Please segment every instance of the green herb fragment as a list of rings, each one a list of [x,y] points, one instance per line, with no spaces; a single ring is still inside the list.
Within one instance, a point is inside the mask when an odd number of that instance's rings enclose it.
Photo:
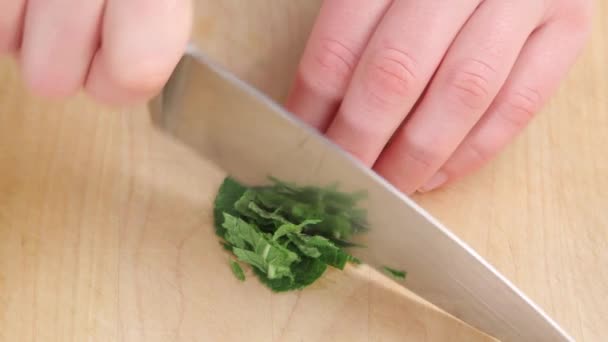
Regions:
[[[327,268],[327,265],[318,259],[305,257],[298,263],[293,265],[293,270],[294,278],[270,279],[257,269],[254,269],[254,271],[261,281],[269,287],[275,292],[281,292],[301,289],[311,284],[323,275]]]
[[[270,236],[259,231],[252,225],[239,218],[235,218],[229,214],[224,214],[225,220],[223,226],[226,230],[225,239],[233,245],[233,251],[240,261],[248,263],[266,273],[270,279],[279,278],[285,276],[292,277],[291,271],[289,267],[291,263],[299,259],[298,255],[270,238]]]
[[[385,266],[383,266],[383,269],[387,275],[391,276],[396,279],[400,280],[404,280],[406,277],[407,272],[398,270]]]
[[[238,280],[244,281],[245,279],[245,275],[243,270],[240,265],[236,261],[232,260],[231,259],[230,264],[231,268],[233,273]]]
[[[365,197],[363,193],[350,194],[339,192],[336,185],[327,188],[313,187],[301,187],[271,178],[272,185],[253,187],[246,187],[228,176],[221,185],[214,204],[214,214],[216,233],[223,238],[222,245],[235,255],[239,262],[250,265],[260,280],[274,291],[278,292],[301,289],[309,285],[322,276],[329,265],[342,271],[347,263],[359,264],[360,260],[352,256],[341,248],[359,246],[348,242],[352,236],[367,229],[365,211],[356,207],[357,202]],[[244,273],[239,264],[233,260],[231,266],[236,277],[244,281]]]
[[[352,263],[356,265],[358,265],[362,264],[362,261],[359,259],[353,256],[349,255],[348,256],[348,262]]]
[[[231,178],[226,178],[221,185],[220,190],[215,199],[214,208],[214,218],[216,233],[223,238],[225,231],[222,226],[223,218],[224,213],[231,214],[237,214],[234,204],[245,192],[248,189]]]

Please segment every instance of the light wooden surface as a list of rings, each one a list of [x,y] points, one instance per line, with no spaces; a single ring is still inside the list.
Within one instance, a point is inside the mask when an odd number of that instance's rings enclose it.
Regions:
[[[234,280],[210,227],[209,208],[222,173],[151,129],[144,108],[119,110],[105,108],[80,97],[59,104],[33,98],[23,89],[15,64],[5,59],[0,64],[0,341],[447,341],[483,341],[489,338],[409,296],[367,270],[328,273],[317,285],[299,294],[271,295],[252,278],[242,285]],[[580,341],[603,341],[608,333],[608,194],[608,87],[608,24],[600,22],[608,15],[608,2],[599,1],[593,41],[554,100],[519,139],[501,157],[479,173],[445,191],[416,198],[513,281]],[[284,97],[319,2],[225,0],[199,3],[194,39],[219,61],[279,101]]]

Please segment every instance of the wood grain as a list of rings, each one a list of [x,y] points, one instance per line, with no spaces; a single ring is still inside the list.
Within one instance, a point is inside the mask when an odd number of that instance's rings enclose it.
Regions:
[[[233,278],[210,227],[209,207],[223,173],[151,129],[145,108],[111,109],[93,103],[83,96],[59,103],[31,97],[23,88],[16,64],[4,59],[0,66],[0,341],[405,341],[482,341],[491,339],[431,307],[366,268],[330,273],[308,291],[284,295],[271,295],[253,279],[241,284]],[[604,150],[608,143],[608,69],[606,65],[608,25],[600,20],[608,15],[608,2],[599,1],[592,43],[552,102],[507,151],[479,173],[446,190],[416,198],[535,300],[580,341],[601,341],[608,333],[608,215],[604,211],[608,202],[608,157]],[[214,58],[279,101],[285,97],[319,2],[225,0],[198,3],[194,40]]]

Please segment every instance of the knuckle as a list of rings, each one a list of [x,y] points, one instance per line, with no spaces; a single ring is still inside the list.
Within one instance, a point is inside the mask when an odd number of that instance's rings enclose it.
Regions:
[[[26,85],[32,92],[40,96],[58,98],[63,98],[72,95],[77,92],[82,84],[82,77],[78,73],[65,70],[56,64],[51,64],[43,68],[38,66],[38,64],[30,59],[22,60],[22,67],[21,71]]]
[[[506,97],[504,109],[498,111],[499,115],[506,121],[518,128],[523,128],[541,108],[543,101],[542,97],[539,91],[530,87],[522,87],[519,89],[514,91]]]
[[[420,134],[416,131],[406,131],[405,142],[404,158],[406,158],[408,162],[412,162],[416,163],[418,168],[427,169],[431,168],[436,160],[440,160],[440,155],[433,138],[429,135]]]
[[[571,1],[567,6],[571,6],[568,12],[570,15],[573,22],[579,26],[584,30],[590,30],[594,12],[594,2],[590,0]]]
[[[411,54],[403,50],[395,48],[383,48],[376,53],[370,60],[367,70],[365,82],[369,94],[375,101],[377,105],[384,106],[390,106],[403,101],[404,98],[413,94],[412,90],[417,86],[417,77],[415,73],[417,63],[411,56]]]
[[[569,33],[581,35],[585,41],[588,38],[592,30],[592,24],[594,13],[594,7],[595,5],[593,0],[561,0],[556,5],[556,10],[551,19],[560,23],[567,28]]]
[[[448,81],[449,94],[451,94],[454,101],[467,109],[474,110],[479,110],[489,105],[491,98],[491,94],[490,90],[492,81],[496,75],[496,71],[492,66],[487,63],[477,59],[470,59],[457,68]]]
[[[592,21],[593,13],[590,11],[583,11],[575,18],[574,23],[580,33],[583,37],[584,40],[587,40],[591,34],[592,30]]]
[[[357,58],[357,56],[352,49],[345,44],[337,40],[331,39],[321,39],[318,47],[309,58],[307,58],[300,71],[302,77],[310,87],[317,92],[328,97],[334,98],[341,97],[345,90],[351,74],[353,73]]]
[[[491,155],[489,151],[481,145],[478,144],[471,141],[465,144],[465,149],[469,151],[469,154],[473,160],[474,160],[478,163],[485,163],[489,161],[491,157]]]

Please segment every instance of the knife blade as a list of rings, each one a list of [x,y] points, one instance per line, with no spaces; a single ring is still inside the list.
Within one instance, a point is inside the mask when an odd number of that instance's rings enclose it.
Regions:
[[[435,218],[382,178],[256,89],[221,67],[191,45],[175,69],[162,92],[148,104],[154,126],[189,147],[239,181],[251,185],[264,183],[271,176],[290,182],[319,186],[338,182],[343,191],[367,191],[366,207],[370,229],[354,242],[367,246],[348,251],[367,264],[379,269],[384,266],[407,271],[407,278],[401,284],[424,299],[470,325],[502,341],[573,341],[571,337],[537,305],[472,249]]]

